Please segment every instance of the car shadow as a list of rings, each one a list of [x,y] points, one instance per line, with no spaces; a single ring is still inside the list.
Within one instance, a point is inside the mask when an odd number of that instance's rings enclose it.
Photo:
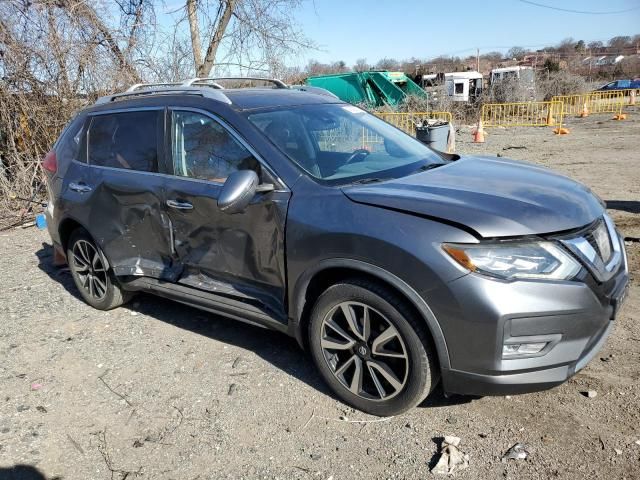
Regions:
[[[282,333],[237,321],[160,297],[140,292],[131,302],[123,307],[154,318],[182,329],[246,350],[253,352],[272,365],[326,395],[335,398],[318,373],[309,355],[300,348],[296,340]],[[42,248],[35,253],[39,261],[39,268],[53,280],[61,284],[72,295],[80,301],[84,301],[80,295],[67,268],[55,267],[52,262],[53,250],[51,244],[43,243]],[[467,403],[477,397],[456,396],[446,397],[440,383],[432,393],[419,407],[435,408]]]
[[[6,467],[0,467],[0,480],[47,480],[44,474],[34,467],[29,465],[13,465],[15,466],[4,468]],[[58,476],[50,480],[61,480]]]
[[[53,263],[53,253],[54,253],[52,245],[43,242],[40,249],[34,253],[38,259],[38,267],[52,279],[62,285],[68,293],[78,300],[84,301],[81,296],[74,283],[73,278],[67,266],[55,266]]]
[[[609,209],[623,211],[635,214],[640,214],[640,201],[613,200],[605,200],[606,208]]]

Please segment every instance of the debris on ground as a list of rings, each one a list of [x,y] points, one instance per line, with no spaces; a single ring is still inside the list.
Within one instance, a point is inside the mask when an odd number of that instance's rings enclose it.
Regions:
[[[440,457],[437,463],[431,470],[432,473],[437,474],[445,474],[450,475],[454,473],[455,471],[465,469],[469,466],[469,455],[464,453],[458,448],[460,444],[461,440],[459,437],[451,436],[445,436],[440,449]]]
[[[623,453],[621,449],[614,448],[615,453],[618,455],[622,455],[622,453]]]
[[[510,448],[509,448],[502,458],[502,463],[506,463],[509,460],[523,460],[527,458],[529,454],[527,450],[525,444],[517,443]]]
[[[523,145],[521,146],[509,145],[504,147],[503,146],[503,151],[509,150],[512,149],[527,149],[527,147]]]
[[[588,398],[594,398],[597,396],[597,392],[594,390],[587,390],[589,391],[585,391],[581,392],[582,395]]]

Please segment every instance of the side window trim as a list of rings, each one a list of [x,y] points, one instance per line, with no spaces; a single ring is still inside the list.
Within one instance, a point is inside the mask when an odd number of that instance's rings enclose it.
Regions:
[[[216,114],[202,109],[191,107],[184,107],[177,105],[169,105],[167,109],[167,125],[166,129],[168,138],[167,156],[168,154],[167,165],[172,165],[167,173],[177,176],[173,172],[173,111],[197,113],[209,118],[216,122],[253,156],[263,169],[265,169],[277,184],[276,191],[289,191],[288,187],[280,177],[275,172],[271,167],[241,135],[227,122]],[[216,185],[222,185],[224,183],[188,177],[179,177],[188,180],[210,183]]]
[[[85,161],[78,163],[96,168],[101,168],[117,170],[123,170],[132,173],[159,175],[171,173],[167,170],[166,159],[166,120],[167,106],[154,106],[152,107],[140,107],[122,108],[103,110],[95,112],[89,112],[85,120],[85,126],[86,130],[83,136],[85,153]],[[94,118],[98,116],[113,114],[139,112],[143,111],[156,111],[161,112],[162,124],[162,128],[156,126],[157,132],[157,143],[156,147],[157,151],[157,172],[131,169],[126,169],[92,164],[90,161],[89,151],[90,137],[91,130]]]

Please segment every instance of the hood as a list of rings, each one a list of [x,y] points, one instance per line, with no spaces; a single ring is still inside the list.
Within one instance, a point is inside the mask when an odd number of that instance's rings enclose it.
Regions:
[[[603,213],[603,208],[599,201],[586,186],[551,171],[531,164],[496,158],[464,157],[459,160],[437,168],[398,179],[372,184],[343,187],[343,191],[352,201],[435,218],[474,230],[481,238],[545,234],[578,228],[592,222]]]

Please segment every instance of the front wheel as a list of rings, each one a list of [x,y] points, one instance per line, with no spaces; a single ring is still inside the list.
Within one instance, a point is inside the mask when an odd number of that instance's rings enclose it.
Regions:
[[[391,291],[375,283],[359,279],[354,279],[331,286],[318,299],[312,311],[309,332],[309,339],[311,354],[325,381],[342,400],[368,413],[383,416],[399,414],[419,404],[431,391],[437,382],[437,372],[435,355],[423,326],[410,308]]]
[[[83,229],[78,229],[72,234],[67,247],[67,261],[76,286],[84,300],[93,307],[100,310],[109,310],[117,307],[127,302],[132,295],[128,292],[124,291],[118,283],[114,275],[109,269],[105,258],[101,251],[90,236]]]

